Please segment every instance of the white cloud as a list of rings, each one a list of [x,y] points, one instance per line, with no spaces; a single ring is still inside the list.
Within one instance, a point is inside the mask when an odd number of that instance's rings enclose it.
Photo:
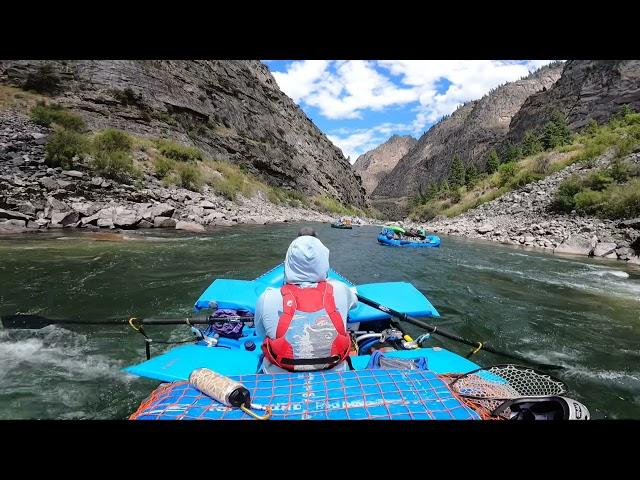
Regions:
[[[414,133],[419,134],[428,125],[436,121],[444,115],[451,114],[462,103],[480,98],[493,88],[510,81],[515,81],[551,61],[529,61],[522,63],[505,61],[475,60],[470,61],[456,60],[430,60],[420,61],[411,60],[407,61],[378,61],[377,64],[399,78],[403,84],[413,86],[420,91],[418,99],[420,107],[414,121]],[[446,79],[451,83],[445,93],[438,93],[436,88],[438,82],[442,79]]]
[[[286,72],[273,72],[273,75],[281,90],[283,91],[296,102],[305,98],[315,90],[320,80],[327,76],[327,69],[330,63],[330,61],[318,60],[303,61],[293,62],[289,67]]]
[[[379,110],[392,105],[400,105],[417,101],[418,91],[414,88],[399,87],[387,77],[376,70],[374,61],[334,61],[334,73],[327,70],[330,62],[322,61],[307,61],[295,62],[284,72],[274,72],[274,76],[280,88],[296,102],[302,102],[318,108],[323,116],[332,119],[361,118],[361,112],[366,109]]]
[[[444,115],[450,114],[463,103],[480,98],[493,88],[510,81],[518,80],[551,61],[546,60],[515,61],[467,60],[416,60],[372,61],[349,60],[345,61],[297,61],[290,64],[285,72],[273,72],[280,88],[296,102],[316,107],[322,116],[331,120],[364,118],[367,110],[380,111],[390,107],[406,107],[415,112],[415,117],[410,125],[395,125],[384,123],[365,130],[355,130],[344,127],[329,137],[353,162],[359,155],[383,142],[391,133],[410,132],[417,136],[421,135],[425,129]],[[450,84],[445,92],[438,92],[438,84],[445,78]]]
[[[328,135],[328,138],[341,149],[344,155],[349,158],[351,165],[363,153],[376,147],[381,143],[373,130],[355,133],[343,137],[332,135]]]
[[[333,143],[341,149],[345,157],[349,157],[351,164],[355,162],[359,156],[387,141],[392,134],[407,133],[413,129],[411,124],[405,124],[383,123],[372,128],[352,130],[344,128],[334,130],[327,136]]]

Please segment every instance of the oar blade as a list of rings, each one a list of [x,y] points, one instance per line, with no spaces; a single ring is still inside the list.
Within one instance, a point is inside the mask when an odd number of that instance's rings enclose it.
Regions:
[[[9,315],[0,317],[4,329],[40,329],[52,324],[53,321],[45,317],[39,315],[21,314]]]

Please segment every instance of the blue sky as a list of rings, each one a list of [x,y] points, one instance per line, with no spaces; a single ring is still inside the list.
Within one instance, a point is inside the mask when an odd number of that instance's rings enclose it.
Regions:
[[[303,61],[265,60],[281,89],[298,104],[322,131],[354,162],[358,156],[386,141],[391,135],[411,135],[418,138],[443,115],[450,114],[463,102],[480,98],[491,89],[506,82],[516,80],[552,61],[547,60],[498,61],[422,60],[347,61],[315,60]]]

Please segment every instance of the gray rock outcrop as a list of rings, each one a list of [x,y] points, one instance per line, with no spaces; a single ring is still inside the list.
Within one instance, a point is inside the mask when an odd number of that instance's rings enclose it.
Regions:
[[[452,114],[439,122],[422,135],[415,146],[400,160],[392,171],[386,175],[384,182],[380,183],[370,195],[372,205],[395,218],[399,218],[405,215],[407,211],[406,200],[431,184],[447,179],[455,155],[459,156],[465,165],[474,165],[481,171],[486,163],[486,153],[493,147],[498,145],[508,133],[511,120],[529,96],[545,88],[549,88],[559,79],[562,69],[562,64],[553,64],[542,68],[523,79],[503,85],[478,100],[467,102]]]
[[[352,205],[365,206],[364,191],[359,179],[342,153],[313,123],[299,107],[279,89],[267,67],[259,61],[207,60],[173,61],[99,60],[46,61],[28,60],[1,60],[0,65],[0,83],[22,87],[30,77],[41,75],[41,69],[46,64],[55,87],[52,92],[55,101],[80,114],[91,129],[114,127],[139,135],[170,139],[200,148],[211,158],[228,160],[255,174],[270,185],[298,190],[310,195],[329,195]],[[44,186],[51,190],[61,189],[60,180],[42,179]],[[63,178],[68,181],[78,174],[68,172]]]
[[[367,194],[371,194],[383,178],[396,166],[398,162],[418,141],[409,135],[405,136],[393,135],[386,142],[358,157],[353,165],[353,169],[360,175],[362,182]]]

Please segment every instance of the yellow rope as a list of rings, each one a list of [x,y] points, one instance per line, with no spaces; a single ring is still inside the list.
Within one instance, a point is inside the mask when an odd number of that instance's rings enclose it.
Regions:
[[[473,349],[469,355],[470,356],[476,353],[482,349],[483,345],[483,343],[482,342],[478,342],[477,341],[478,345],[474,350]]]
[[[139,332],[140,330],[139,328],[135,326],[133,322],[138,319],[136,318],[138,317],[131,317],[128,322],[131,327],[135,330]]]
[[[250,410],[244,405],[244,404],[240,406],[240,409],[249,415],[256,419],[261,420],[268,420],[272,415],[272,411],[271,407],[267,406],[265,410],[266,411],[266,415],[262,416],[258,415],[254,412]]]

